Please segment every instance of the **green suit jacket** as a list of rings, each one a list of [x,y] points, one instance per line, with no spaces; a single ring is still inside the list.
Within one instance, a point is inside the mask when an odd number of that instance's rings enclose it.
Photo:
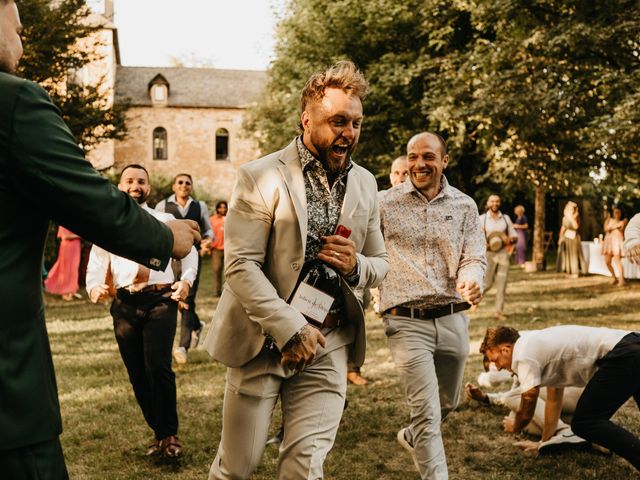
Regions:
[[[173,240],[170,230],[141,209],[129,196],[119,191],[94,170],[81,151],[58,111],[44,90],[36,84],[0,72],[0,402],[0,450],[7,450],[51,439],[60,434],[62,429],[53,364],[45,323],[41,276],[41,263],[48,226],[51,218],[82,237],[110,251],[155,269],[164,269],[169,261]]]

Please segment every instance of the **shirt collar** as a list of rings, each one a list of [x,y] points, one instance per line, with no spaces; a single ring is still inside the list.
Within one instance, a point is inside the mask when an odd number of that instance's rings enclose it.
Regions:
[[[303,141],[303,136],[301,135],[296,138],[296,144],[298,152],[302,165],[303,171],[315,163],[319,164],[324,171],[324,167],[319,159],[314,156],[309,150],[306,146]],[[342,175],[347,172],[351,169],[353,165],[350,158],[347,160],[347,164],[344,170],[341,174]]]
[[[170,202],[180,206],[177,201],[176,196],[177,195],[173,194],[169,196],[167,200],[167,203]],[[193,200],[193,199],[190,195],[184,207],[184,208],[188,207]]]
[[[451,188],[445,175],[443,174],[440,181],[440,188],[438,194],[430,201],[432,201],[441,196],[443,197],[447,197],[451,196]],[[412,183],[410,178],[407,178],[402,185],[403,193],[410,193],[414,192],[424,197],[424,196]]]

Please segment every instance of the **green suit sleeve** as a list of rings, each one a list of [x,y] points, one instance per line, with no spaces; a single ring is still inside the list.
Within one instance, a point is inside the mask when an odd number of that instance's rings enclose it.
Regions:
[[[154,269],[164,270],[169,262],[173,243],[173,238],[170,229],[139,207],[134,200],[116,188],[98,173],[85,158],[57,109],[43,89],[32,82],[24,82],[18,93],[14,107],[9,139],[10,175],[18,189],[23,189],[34,202],[30,208],[44,209],[48,216],[84,238],[115,254],[125,257]]]

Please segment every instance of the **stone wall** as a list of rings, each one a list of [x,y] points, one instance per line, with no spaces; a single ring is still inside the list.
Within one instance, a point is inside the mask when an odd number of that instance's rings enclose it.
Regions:
[[[144,165],[149,171],[151,175],[171,177],[180,172],[190,173],[193,177],[196,189],[209,195],[211,200],[228,200],[235,181],[237,168],[242,164],[260,156],[254,140],[246,137],[242,129],[244,109],[188,108],[164,107],[131,107],[127,113],[128,136],[125,140],[115,142],[114,156],[115,160],[114,165],[118,170],[128,163],[138,163]],[[164,127],[167,133],[168,160],[152,160],[152,134],[155,127]],[[215,133],[220,127],[229,131],[229,160],[215,160]]]

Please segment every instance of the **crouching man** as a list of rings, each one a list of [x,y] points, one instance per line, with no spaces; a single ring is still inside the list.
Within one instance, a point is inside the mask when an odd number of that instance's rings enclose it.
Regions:
[[[640,397],[640,376],[632,374],[640,367],[640,333],[614,329],[567,325],[532,331],[523,337],[512,327],[501,326],[487,329],[484,343],[488,360],[495,363],[497,369],[507,369],[518,375],[522,392],[520,406],[514,418],[505,418],[503,422],[505,431],[515,433],[523,430],[533,418],[541,387],[547,387],[547,396],[541,442],[549,440],[557,430],[558,422],[562,408],[564,387],[585,387],[577,403],[571,426],[576,435],[609,449],[629,461],[636,469],[640,470],[640,439],[609,419],[632,395],[638,404]]]

